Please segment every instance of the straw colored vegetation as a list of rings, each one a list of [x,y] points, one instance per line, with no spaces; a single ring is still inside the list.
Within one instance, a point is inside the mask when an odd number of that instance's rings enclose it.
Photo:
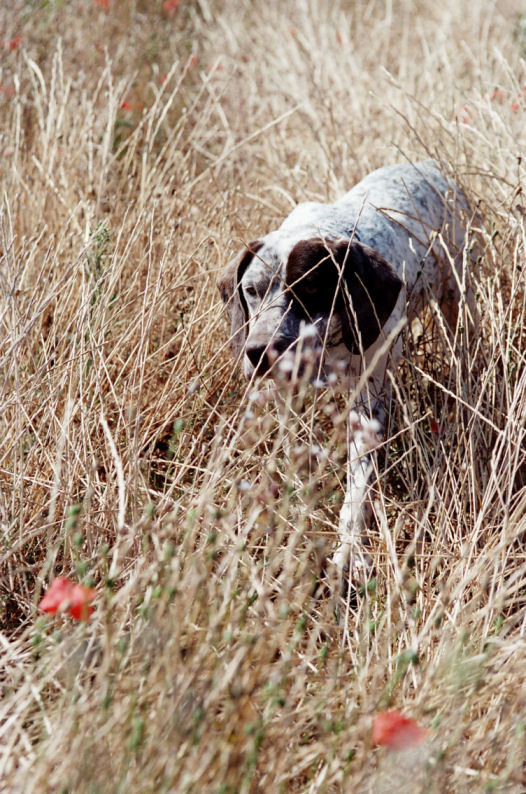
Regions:
[[[526,405],[524,148],[526,140],[526,21],[519,1],[343,0],[179,0],[11,0],[0,5],[0,423],[1,628],[0,789],[7,792],[152,792],[236,794],[240,792],[523,792],[526,773],[526,603],[524,426]],[[323,579],[323,560],[334,547],[338,512],[344,491],[345,396],[303,388],[289,393],[285,414],[248,387],[228,355],[228,332],[214,282],[241,243],[269,230],[299,201],[334,199],[375,166],[436,156],[463,186],[476,213],[465,252],[477,298],[475,327],[462,310],[455,338],[449,339],[432,308],[420,327],[407,329],[388,436],[380,450],[371,541],[376,576],[364,591],[341,598]],[[38,603],[56,575],[97,591],[90,620],[41,613]],[[401,751],[372,746],[373,715],[397,708],[429,731],[420,747]]]

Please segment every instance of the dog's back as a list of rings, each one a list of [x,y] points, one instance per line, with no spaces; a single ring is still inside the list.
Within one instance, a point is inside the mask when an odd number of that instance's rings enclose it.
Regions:
[[[418,277],[429,286],[436,280],[435,265],[425,267],[432,253],[438,253],[437,231],[442,234],[452,253],[462,251],[465,231],[465,216],[468,211],[466,199],[457,186],[446,178],[435,161],[427,160],[413,164],[405,163],[386,166],[372,172],[333,204],[309,202],[298,205],[274,234],[302,239],[315,235],[330,239],[350,237],[367,244],[384,256],[403,279],[408,289],[412,290]]]

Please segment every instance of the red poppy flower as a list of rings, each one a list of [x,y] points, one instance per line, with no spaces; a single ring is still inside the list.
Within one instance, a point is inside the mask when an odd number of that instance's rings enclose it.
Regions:
[[[93,0],[94,4],[100,7],[101,8],[109,8],[110,6],[111,0]]]
[[[125,100],[121,102],[120,107],[122,110],[133,111],[133,110],[142,111],[144,108],[144,104],[140,102],[135,103]]]
[[[464,104],[460,110],[457,115],[457,119],[462,123],[467,124],[472,124],[477,116],[477,109],[473,108],[467,104]]]
[[[505,100],[507,96],[507,92],[505,90],[496,88],[493,92],[491,96],[491,101],[493,102],[497,102],[501,105]]]
[[[180,0],[165,0],[162,7],[164,12],[169,16],[173,16],[180,4]]]
[[[19,35],[14,38],[10,40],[5,40],[4,43],[4,48],[12,51],[17,50],[22,41],[22,37],[23,36]]]
[[[67,612],[73,617],[78,620],[88,620],[94,610],[90,603],[95,598],[96,594],[95,590],[86,586],[76,584],[65,577],[56,577],[51,583],[49,588],[39,603],[39,608],[43,611],[49,614],[54,614]]]
[[[375,745],[381,745],[389,748],[398,750],[405,749],[415,746],[423,742],[426,738],[428,734],[427,729],[421,727],[412,719],[405,716],[398,710],[394,710],[389,712],[380,712],[374,717],[372,740]]]

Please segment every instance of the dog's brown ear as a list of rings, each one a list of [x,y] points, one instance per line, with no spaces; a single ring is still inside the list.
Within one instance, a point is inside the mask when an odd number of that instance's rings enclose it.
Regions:
[[[231,324],[231,331],[230,344],[233,355],[236,359],[241,355],[247,335],[248,315],[247,308],[241,292],[240,283],[243,274],[252,260],[254,255],[264,244],[260,241],[255,241],[248,244],[246,248],[242,249],[236,257],[230,261],[221,274],[217,284],[221,297],[226,307],[226,312]]]
[[[345,284],[341,294],[342,305],[339,307],[342,320],[342,333],[345,344],[352,353],[358,353],[369,348],[377,339],[382,328],[394,309],[403,282],[389,263],[377,250],[354,240],[340,242],[335,245],[335,259],[342,267]]]
[[[328,313],[333,309],[341,315],[343,341],[352,353],[358,353],[368,348],[376,341],[382,328],[395,306],[402,283],[392,267],[377,251],[355,240],[335,242],[314,238],[298,242],[291,251],[287,263],[286,280],[299,309],[311,318],[318,313]]]

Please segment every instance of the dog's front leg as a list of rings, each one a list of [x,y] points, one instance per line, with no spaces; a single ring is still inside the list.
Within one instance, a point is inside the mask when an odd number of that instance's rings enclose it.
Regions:
[[[338,529],[339,543],[332,560],[341,577],[348,570],[350,577],[362,581],[368,578],[372,565],[372,561],[367,549],[368,544],[367,531],[371,510],[369,494],[374,467],[374,449],[380,441],[383,434],[383,423],[384,415],[371,419],[352,411],[348,421],[348,443],[347,484],[344,503],[341,510]],[[375,409],[374,414],[381,413]]]

